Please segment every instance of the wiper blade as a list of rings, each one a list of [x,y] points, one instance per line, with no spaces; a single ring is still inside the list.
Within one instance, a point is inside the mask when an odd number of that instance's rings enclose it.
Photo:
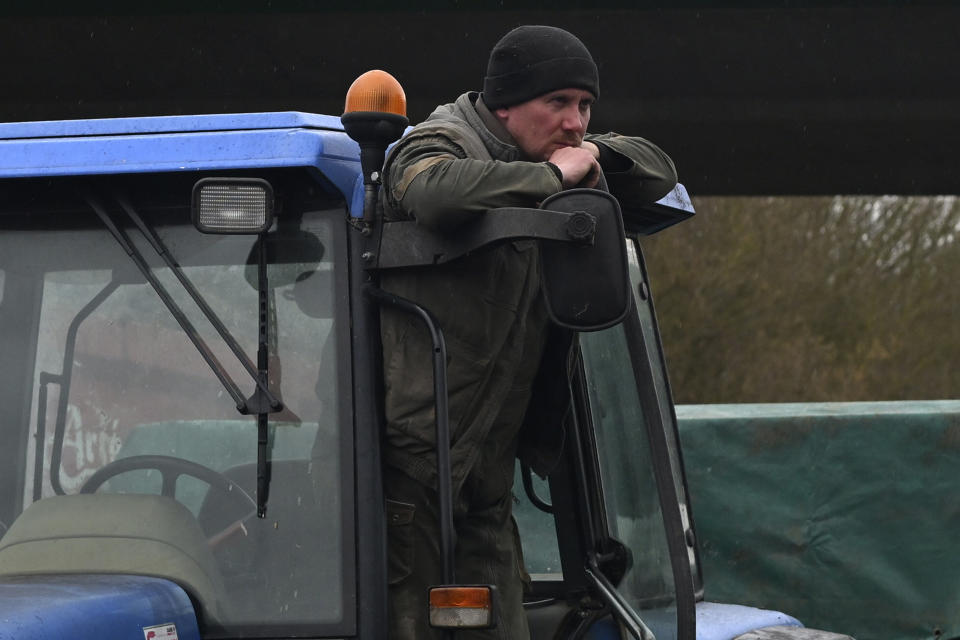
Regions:
[[[266,383],[253,368],[251,375],[259,391],[250,399],[255,400],[259,396],[265,398],[271,409],[263,411],[264,407],[250,405],[256,403],[248,401],[226,371],[222,364],[206,343],[184,312],[153,273],[143,256],[124,231],[111,218],[100,200],[90,194],[84,194],[84,199],[97,215],[153,288],[235,403],[238,410],[241,414],[274,412],[282,410],[282,404],[266,387]],[[185,289],[197,303],[205,315],[236,354],[239,346],[213,312],[169,255],[155,234],[145,231],[146,237],[175,273]],[[148,228],[138,215],[129,213],[133,210],[128,203],[123,208],[142,231]],[[249,365],[248,373],[252,365],[244,354],[237,356],[245,366]]]
[[[189,279],[187,278],[179,264],[174,260],[160,238],[152,228],[148,226],[125,197],[117,196],[116,198],[121,207],[134,222],[157,253],[174,274],[185,290],[199,307],[205,316],[247,371],[272,411],[264,411],[255,400],[258,394],[244,403],[244,409],[240,413],[262,413],[282,410],[282,404],[270,391],[266,381],[262,379],[257,369],[226,327]]]
[[[158,234],[145,222],[126,198],[115,195],[117,202],[168,267],[175,275],[182,286],[247,371],[256,387],[252,395],[246,400],[223,366],[178,305],[150,269],[149,265],[123,229],[116,225],[101,202],[90,194],[84,194],[84,198],[154,289],[233,400],[240,414],[257,414],[258,445],[257,450],[257,516],[264,518],[270,480],[270,468],[268,458],[268,414],[283,411],[283,405],[269,389],[268,354],[268,308],[266,280],[266,248],[261,237],[258,266],[258,303],[260,320],[258,334],[258,364],[256,368],[229,331],[170,254]]]

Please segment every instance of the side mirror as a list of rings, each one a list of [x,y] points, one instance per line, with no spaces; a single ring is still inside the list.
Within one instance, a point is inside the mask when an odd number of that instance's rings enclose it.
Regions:
[[[581,220],[591,217],[595,220],[594,239],[592,244],[550,241],[541,242],[542,269],[541,280],[548,311],[552,320],[561,326],[580,331],[595,331],[612,326],[623,320],[629,309],[631,299],[628,265],[622,216],[618,201],[609,193],[593,189],[574,189],[556,194],[544,200],[539,208],[573,214],[589,214],[575,218]]]

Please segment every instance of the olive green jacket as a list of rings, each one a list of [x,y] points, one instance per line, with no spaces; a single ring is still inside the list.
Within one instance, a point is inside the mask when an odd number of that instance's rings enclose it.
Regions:
[[[452,473],[455,493],[476,462],[481,447],[495,422],[514,419],[519,432],[545,342],[548,318],[540,293],[539,251],[535,241],[513,241],[486,248],[442,266],[389,270],[381,274],[381,287],[426,307],[440,322],[447,348]],[[466,221],[495,207],[516,206],[532,207],[563,188],[556,168],[548,163],[524,161],[509,135],[474,93],[466,93],[451,104],[441,106],[393,147],[384,164],[381,202],[386,220],[408,219],[451,234]],[[418,319],[386,307],[381,311],[386,413],[385,462],[434,487],[436,479],[431,337]],[[644,139],[611,134],[586,136],[601,149],[601,163],[609,189],[625,205],[654,202],[675,187],[676,176],[672,161],[658,148]],[[560,425],[534,425],[538,444],[521,453],[539,473],[547,472],[561,441]]]

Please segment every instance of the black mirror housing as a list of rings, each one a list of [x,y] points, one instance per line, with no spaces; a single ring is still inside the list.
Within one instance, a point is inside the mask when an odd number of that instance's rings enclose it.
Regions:
[[[629,274],[622,215],[618,201],[609,193],[593,189],[573,189],[553,195],[543,201],[540,208],[574,214],[584,213],[595,219],[593,244],[551,241],[541,241],[541,282],[550,318],[558,325],[578,331],[595,331],[610,327],[622,321],[628,312],[631,303]],[[577,216],[581,221],[585,216]]]

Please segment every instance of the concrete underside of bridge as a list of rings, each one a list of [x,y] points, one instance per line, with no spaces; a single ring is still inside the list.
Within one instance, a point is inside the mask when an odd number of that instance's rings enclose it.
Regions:
[[[590,47],[601,69],[601,94],[590,129],[640,134],[660,143],[675,159],[684,182],[696,194],[959,193],[960,179],[955,153],[960,146],[960,41],[957,37],[960,8],[944,4],[860,3],[828,6],[824,3],[681,3],[668,9],[652,3],[602,3],[596,8],[542,9],[544,3],[526,2],[521,9],[485,10],[477,3],[402,10],[348,3],[276,2],[265,10],[252,3],[182,2],[151,9],[131,8],[134,3],[92,3],[64,12],[52,5],[23,11],[0,10],[0,47],[5,59],[0,121],[275,110],[293,110],[340,114],[346,89],[355,76],[370,68],[386,68],[404,84],[412,122],[422,120],[435,104],[452,100],[462,91],[480,88],[489,48],[506,30],[522,23],[550,23],[574,31]]]

